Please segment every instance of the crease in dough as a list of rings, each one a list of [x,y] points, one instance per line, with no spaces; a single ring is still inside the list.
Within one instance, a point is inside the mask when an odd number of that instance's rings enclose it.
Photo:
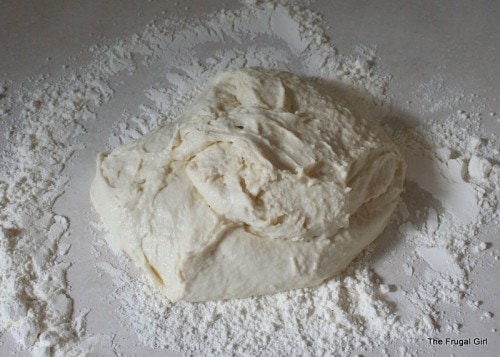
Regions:
[[[207,83],[206,87],[176,123],[157,128],[138,140],[98,155],[96,175],[91,187],[91,200],[116,244],[163,289],[169,299],[196,301],[239,298],[317,285],[343,270],[358,253],[382,232],[399,200],[406,166],[397,148],[380,129],[355,116],[309,83],[290,73],[253,68],[220,73]]]

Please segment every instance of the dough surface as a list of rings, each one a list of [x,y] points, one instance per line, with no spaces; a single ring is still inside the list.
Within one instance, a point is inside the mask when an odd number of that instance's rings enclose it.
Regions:
[[[157,282],[170,300],[199,301],[247,297],[316,285],[342,271],[356,255],[382,232],[398,202],[403,184],[405,164],[396,146],[379,129],[356,117],[310,84],[289,73],[257,69],[245,69],[221,73],[212,79],[179,121],[156,129],[138,140],[98,155],[97,172],[91,188],[91,200],[115,243]]]

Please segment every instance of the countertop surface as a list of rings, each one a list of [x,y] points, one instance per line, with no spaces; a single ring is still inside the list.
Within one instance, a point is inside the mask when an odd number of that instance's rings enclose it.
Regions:
[[[498,96],[500,79],[500,2],[492,0],[464,1],[367,1],[363,0],[345,1],[316,0],[306,6],[320,13],[328,27],[326,31],[330,41],[340,53],[350,53],[356,45],[372,46],[376,53],[378,70],[391,76],[388,89],[391,99],[391,114],[405,112],[400,117],[401,123],[410,126],[418,124],[422,113],[416,94],[425,83],[440,83],[430,92],[444,97],[450,92],[473,96],[482,104],[484,115],[482,125],[487,132],[500,133]],[[177,5],[172,1],[134,1],[130,0],[86,1],[24,1],[2,0],[0,4],[0,81],[13,84],[27,82],[28,78],[46,74],[56,77],[64,72],[63,65],[69,65],[75,68],[86,65],[93,57],[88,48],[95,44],[113,44],[118,38],[128,38],[137,32],[142,32],[147,24],[167,16],[199,17],[223,8],[236,9],[242,5],[232,1],[185,1]],[[75,310],[90,307],[87,329],[94,334],[114,335],[114,351],[102,349],[98,355],[164,355],[165,351],[142,346],[132,331],[127,331],[116,318],[110,305],[99,295],[107,281],[98,275],[96,269],[84,212],[89,211],[88,187],[93,176],[93,161],[96,153],[105,146],[111,125],[108,121],[105,132],[92,131],[95,135],[86,142],[86,148],[76,154],[74,162],[68,169],[72,174],[68,189],[57,204],[59,212],[72,212],[70,236],[66,238],[71,247],[67,257],[73,265],[68,272],[68,278],[75,301]],[[465,304],[459,308],[464,310],[463,327],[457,337],[488,337],[488,345],[459,347],[430,345],[428,341],[416,341],[420,348],[428,354],[464,356],[492,356],[500,347],[497,329],[500,310],[499,302],[498,265],[473,269],[473,292],[483,303],[482,309],[493,313],[492,319],[484,320],[479,312],[469,310]],[[498,251],[498,226],[479,232],[478,239],[487,242],[489,251]],[[439,112],[427,111],[426,116],[444,116],[446,111],[478,111],[471,101],[451,105]],[[0,337],[0,355],[12,354],[16,344],[6,331]],[[398,355],[412,352],[413,345],[409,345],[388,354]],[[383,350],[363,351],[363,355],[383,355]],[[0,145],[6,145],[6,138],[1,136]],[[16,354],[24,355],[28,352],[16,350]],[[113,112],[112,104],[106,111]],[[83,219],[78,221],[79,211]]]

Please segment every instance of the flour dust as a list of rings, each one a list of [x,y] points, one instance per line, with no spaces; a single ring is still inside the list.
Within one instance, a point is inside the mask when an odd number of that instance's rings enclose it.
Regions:
[[[325,34],[323,18],[305,7],[276,3],[249,2],[237,10],[221,10],[202,18],[170,18],[148,25],[144,31],[109,46],[95,46],[91,49],[94,59],[88,67],[69,72],[57,80],[41,77],[25,85],[3,83],[0,92],[0,114],[6,121],[8,143],[2,153],[0,185],[0,257],[0,331],[10,333],[19,344],[19,350],[27,349],[35,354],[75,355],[98,350],[120,353],[111,336],[98,336],[86,328],[86,316],[92,314],[92,308],[76,310],[66,273],[70,265],[64,258],[72,248],[71,222],[54,204],[75,178],[64,173],[76,153],[84,153],[94,139],[84,134],[104,120],[98,113],[108,102],[130,99],[131,81],[140,89],[134,95],[137,111],[124,111],[111,127],[107,149],[126,143],[179,116],[208,78],[225,69],[255,66],[292,71],[317,83],[357,114],[379,123],[394,137],[405,156],[409,167],[405,194],[392,222],[383,235],[354,261],[343,274],[317,287],[246,299],[200,303],[170,303],[152,284],[140,277],[128,259],[119,254],[109,259],[103,233],[92,212],[86,215],[93,237],[91,257],[98,271],[112,279],[115,289],[100,302],[109,303],[116,318],[146,347],[172,350],[187,354],[222,355],[262,355],[363,353],[370,351],[389,354],[388,344],[410,345],[442,332],[456,337],[464,325],[455,309],[466,304],[488,323],[492,316],[472,293],[474,269],[481,264],[495,264],[499,253],[475,237],[486,226],[498,226],[499,164],[496,138],[482,131],[478,114],[481,108],[468,105],[472,98],[459,91],[436,95],[444,90],[439,78],[416,89],[415,98],[421,105],[422,122],[412,129],[393,124],[390,90],[390,75],[379,72],[374,48],[359,45],[351,54],[340,54]],[[467,105],[477,111],[467,113],[460,107]]]

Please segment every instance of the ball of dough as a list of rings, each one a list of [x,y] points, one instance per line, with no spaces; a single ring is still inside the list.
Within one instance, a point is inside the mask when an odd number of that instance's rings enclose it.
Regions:
[[[91,188],[91,200],[116,244],[124,251],[160,285],[169,299],[199,301],[248,297],[316,285],[340,272],[366,246],[382,232],[398,202],[403,184],[405,164],[397,148],[384,133],[341,106],[307,82],[290,73],[257,69],[244,69],[221,73],[212,79],[179,121],[156,129],[138,140],[98,155],[97,172]]]

